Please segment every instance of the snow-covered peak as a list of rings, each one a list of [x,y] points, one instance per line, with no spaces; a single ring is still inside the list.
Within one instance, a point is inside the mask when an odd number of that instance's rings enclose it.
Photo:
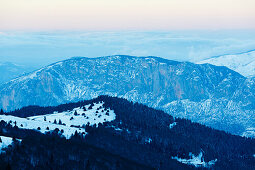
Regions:
[[[207,63],[212,64],[218,66],[225,66],[247,77],[254,77],[255,75],[255,50],[249,52],[237,54],[229,55],[225,55],[207,59],[202,61],[198,62],[198,64],[202,64]]]

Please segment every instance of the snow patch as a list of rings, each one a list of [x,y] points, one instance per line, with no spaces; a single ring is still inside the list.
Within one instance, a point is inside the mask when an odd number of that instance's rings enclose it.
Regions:
[[[149,143],[149,145],[152,141],[152,139],[151,138],[147,138],[145,141],[145,143]]]
[[[57,124],[46,122],[34,120],[30,120],[29,118],[21,118],[13,116],[7,115],[1,115],[0,118],[0,120],[2,120],[8,123],[10,123],[10,125],[15,126],[15,123],[17,127],[23,129],[28,129],[37,130],[41,132],[42,133],[44,133],[52,131],[56,129],[62,130],[64,131],[62,135],[66,137],[66,138],[70,138],[72,134],[74,134],[76,130],[79,133],[85,132],[85,129],[81,129]]]
[[[209,168],[217,162],[217,159],[209,161],[210,162],[205,162],[203,157],[203,153],[201,151],[200,154],[197,156],[193,155],[195,154],[189,153],[189,156],[192,158],[188,159],[185,159],[179,158],[176,156],[177,157],[172,157],[172,159],[174,159],[182,163],[190,165],[194,165],[196,167],[204,167]]]
[[[184,70],[176,70],[176,75],[182,75],[183,71]]]
[[[255,128],[251,127],[250,128],[246,128],[245,132],[242,134],[242,136],[247,137],[249,137],[254,138],[255,136]]]
[[[7,147],[12,144],[13,140],[13,138],[11,137],[0,136],[1,141],[0,144],[0,154],[2,149]],[[22,140],[18,139],[16,140],[20,141]]]
[[[178,122],[173,122],[173,123],[169,125],[170,130],[171,129],[178,124],[176,123]]]

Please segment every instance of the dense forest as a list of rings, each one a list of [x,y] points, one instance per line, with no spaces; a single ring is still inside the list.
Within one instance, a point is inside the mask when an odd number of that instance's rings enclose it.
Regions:
[[[176,157],[184,159],[190,159],[190,154],[199,155],[202,151],[203,155],[202,159],[206,162],[213,160],[218,160],[209,168],[216,169],[255,169],[255,140],[253,139],[233,135],[198,124],[185,119],[175,118],[162,111],[153,109],[138,103],[134,103],[115,97],[101,96],[92,100],[83,101],[75,103],[70,103],[52,107],[47,107],[31,106],[3,114],[24,117],[47,114],[51,114],[55,111],[61,112],[89,104],[97,103],[103,100],[105,108],[113,109],[117,118],[113,121],[101,124],[97,127],[88,125],[84,127],[88,133],[85,137],[77,133],[69,141],[61,136],[61,132],[57,130],[47,134],[42,134],[36,131],[20,129],[11,126],[6,122],[1,121],[0,128],[0,135],[22,139],[22,142],[14,142],[13,146],[6,149],[0,156],[0,163],[4,168],[23,169],[126,169],[193,169],[195,166],[183,164],[171,158]]]
[[[50,134],[43,134],[30,130],[26,130],[16,129],[9,127],[1,121],[1,129],[4,129],[9,135],[16,136],[23,139],[21,143],[15,138],[13,138],[14,142],[9,148],[5,148],[3,153],[0,156],[0,169],[25,169],[29,170],[34,169],[43,169],[41,170],[50,169],[117,169],[152,169],[152,167],[146,166],[133,161],[131,161],[118,155],[115,155],[107,151],[88,144],[81,140],[77,140],[76,136],[69,140],[59,136],[56,131]]]

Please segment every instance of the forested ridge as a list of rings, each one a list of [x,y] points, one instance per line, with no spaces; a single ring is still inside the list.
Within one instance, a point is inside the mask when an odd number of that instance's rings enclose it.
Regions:
[[[190,153],[197,155],[202,152],[204,162],[208,162],[212,160],[216,160],[215,164],[209,167],[213,169],[255,169],[255,141],[254,139],[237,136],[229,134],[223,131],[216,130],[206,126],[191,122],[190,120],[175,118],[162,111],[153,109],[141,104],[127,101],[116,97],[101,96],[92,100],[83,101],[75,103],[70,103],[52,107],[47,107],[31,106],[3,114],[25,117],[38,115],[51,114],[55,111],[61,112],[89,104],[97,103],[103,101],[105,107],[114,110],[117,118],[113,121],[101,124],[97,127],[88,125],[79,128],[85,128],[88,133],[85,137],[80,134],[75,134],[69,141],[61,136],[61,132],[57,130],[51,133],[45,135],[35,131],[15,128],[8,125],[8,122],[1,122],[0,131],[0,135],[7,136],[11,136],[22,140],[22,143],[17,142],[11,147],[6,150],[1,156],[1,163],[2,167],[12,167],[15,169],[22,167],[38,169],[48,168],[55,169],[64,168],[75,169],[81,169],[88,168],[87,165],[96,169],[147,169],[151,168],[162,169],[192,169],[196,166],[183,164],[171,158],[176,157],[184,159],[190,159]]]

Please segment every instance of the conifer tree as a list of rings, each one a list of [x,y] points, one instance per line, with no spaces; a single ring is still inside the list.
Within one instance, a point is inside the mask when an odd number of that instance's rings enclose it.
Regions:
[[[12,141],[15,142],[17,141],[15,136],[14,138],[13,136]]]
[[[7,170],[11,170],[12,169],[10,164],[8,163],[5,169]]]
[[[88,158],[86,165],[86,168],[84,169],[89,170],[90,168],[90,162]]]
[[[3,115],[4,113],[3,108],[2,110],[1,108],[0,115]]]
[[[86,107],[84,105],[83,110],[86,111]]]
[[[75,109],[74,115],[77,116],[78,114],[76,110]]]

